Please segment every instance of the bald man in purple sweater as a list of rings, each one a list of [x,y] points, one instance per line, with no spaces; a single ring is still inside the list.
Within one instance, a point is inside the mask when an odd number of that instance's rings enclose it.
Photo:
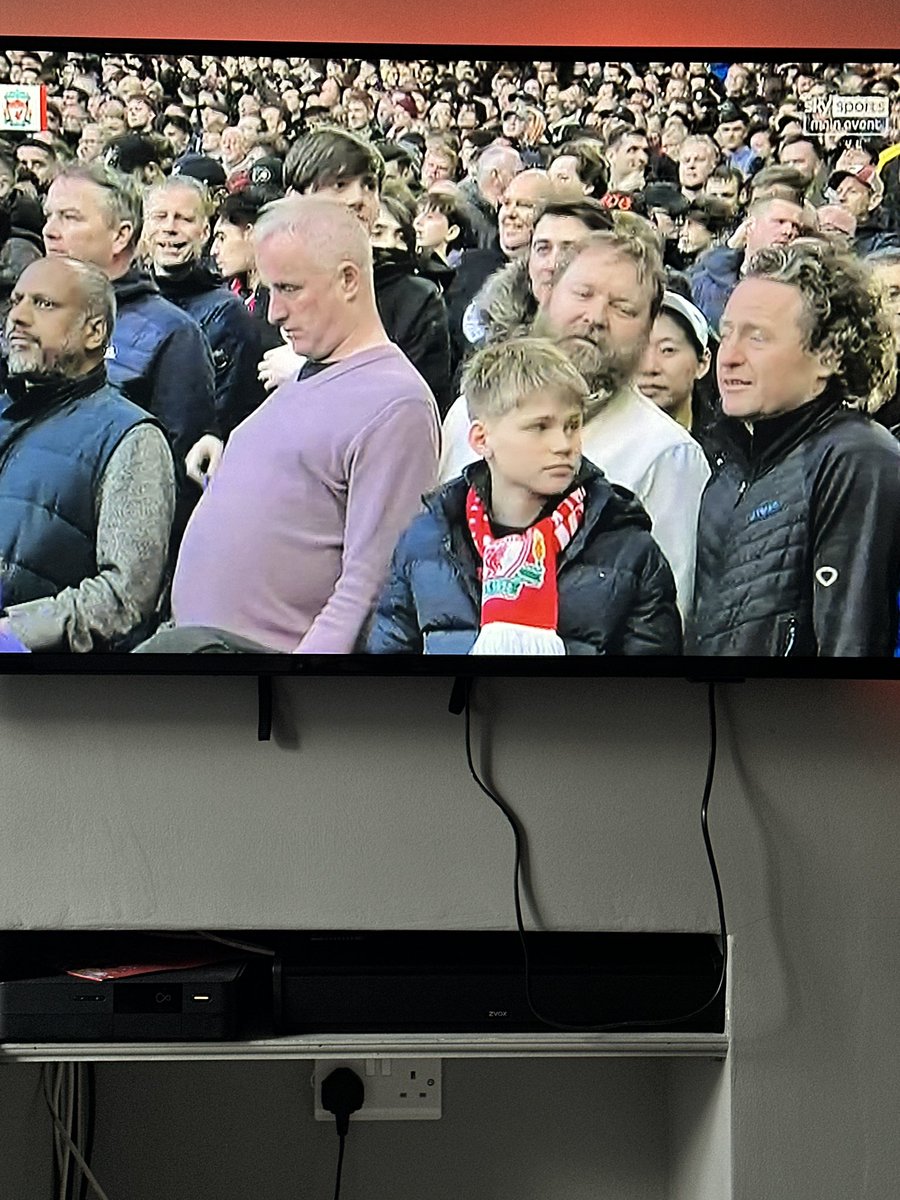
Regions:
[[[270,293],[269,320],[281,326],[295,352],[307,359],[297,380],[284,383],[234,431],[185,532],[171,590],[174,628],[164,629],[140,649],[159,652],[250,651],[315,654],[352,652],[381,590],[397,538],[421,507],[421,496],[437,484],[439,429],[436,403],[426,383],[384,331],[375,306],[370,248],[362,225],[347,207],[323,198],[292,196],[269,207],[254,230],[258,270]]]

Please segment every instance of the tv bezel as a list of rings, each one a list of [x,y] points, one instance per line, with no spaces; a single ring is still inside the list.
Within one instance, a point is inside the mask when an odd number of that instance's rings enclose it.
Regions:
[[[410,654],[168,654],[138,655],[114,651],[83,654],[54,652],[0,654],[0,674],[21,675],[66,674],[98,675],[327,676],[521,677],[574,678],[678,678],[703,682],[733,682],[748,679],[900,679],[900,658],[844,657],[575,656],[517,657]],[[759,62],[828,64],[879,62],[896,53],[887,49],[720,46],[553,45],[464,43],[295,41],[235,38],[198,39],[146,37],[67,38],[45,35],[3,35],[3,50],[74,52],[98,56],[115,53],[151,56],[240,56],[249,49],[253,56],[283,57],[296,50],[311,58],[414,59],[506,62],[547,60],[557,62],[594,61],[597,53],[612,61]]]

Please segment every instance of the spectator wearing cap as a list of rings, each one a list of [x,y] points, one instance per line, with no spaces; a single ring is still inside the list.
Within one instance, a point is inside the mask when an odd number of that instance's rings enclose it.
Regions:
[[[202,182],[213,192],[225,188],[226,176],[224,169],[218,160],[210,156],[190,152],[177,159],[173,165],[172,176],[186,175]]]
[[[668,288],[664,294],[661,308],[653,324],[648,345],[637,371],[636,384],[638,390],[687,430],[697,436],[698,421],[695,413],[696,385],[708,374],[711,362],[709,325],[700,311],[689,299]]]
[[[109,141],[103,151],[103,162],[112,169],[131,178],[141,193],[164,177],[162,164],[166,151],[158,138],[145,134],[131,132]]]
[[[187,486],[184,463],[187,452],[214,421],[214,369],[210,347],[198,323],[161,295],[154,281],[134,264],[142,229],[141,198],[132,180],[102,163],[66,167],[50,185],[45,208],[44,238],[48,254],[66,255],[98,266],[113,284],[118,312],[107,359],[110,382],[141,408],[158,418],[171,440],[179,479],[179,501],[173,533],[176,543],[195,499],[193,485]]]
[[[388,140],[402,140],[405,134],[410,132],[419,119],[419,112],[415,99],[408,91],[395,91],[392,96],[391,123],[386,135]]]
[[[714,138],[721,148],[726,162],[737,167],[745,178],[750,176],[758,164],[758,159],[748,143],[749,127],[750,123],[747,113],[736,104],[729,100],[720,105],[717,111],[717,124]]]
[[[732,218],[728,208],[718,199],[701,195],[690,202],[683,215],[678,244],[685,270],[693,265],[700,255],[719,243],[731,227]]]
[[[681,269],[685,263],[679,246],[680,225],[689,203],[677,186],[666,182],[652,182],[645,187],[642,194],[648,218],[658,229],[663,239],[664,266]]]
[[[260,323],[254,320],[239,297],[223,284],[222,277],[203,260],[203,253],[209,239],[212,204],[206,184],[184,174],[167,178],[149,189],[144,199],[144,241],[148,251],[151,273],[163,296],[190,315],[200,325],[211,347],[215,372],[215,427],[213,431],[225,442],[234,428],[261,403],[266,394],[258,376],[258,365],[263,353]]]
[[[850,212],[856,219],[856,231],[853,241],[855,252],[864,256],[879,250],[900,247],[900,231],[891,228],[888,216],[880,207],[884,197],[884,186],[876,167],[870,163],[834,171],[828,181],[829,190],[835,201]]]

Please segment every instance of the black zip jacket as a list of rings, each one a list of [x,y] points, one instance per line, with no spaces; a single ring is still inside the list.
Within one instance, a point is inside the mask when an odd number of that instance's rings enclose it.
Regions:
[[[681,625],[671,568],[650,533],[650,518],[631,492],[609,483],[600,470],[584,459],[573,487],[585,486],[586,497],[583,523],[557,560],[559,611],[558,631],[569,655],[678,655],[681,651]],[[484,462],[467,467],[464,475],[424,498],[427,511],[416,518],[400,539],[393,558],[389,581],[380,599],[366,646],[370,653],[468,654],[479,634],[481,607],[480,560],[468,531],[465,507],[470,482],[489,503],[489,477]],[[550,514],[563,497],[552,497],[538,519]]]
[[[698,528],[695,606],[686,641],[687,652],[696,655],[772,656],[891,656],[897,643],[898,587],[900,583],[900,448],[887,432],[863,414],[845,406],[831,388],[823,396],[787,414],[754,423],[752,435],[741,421],[725,417],[709,431],[707,446],[714,471],[702,497]]]

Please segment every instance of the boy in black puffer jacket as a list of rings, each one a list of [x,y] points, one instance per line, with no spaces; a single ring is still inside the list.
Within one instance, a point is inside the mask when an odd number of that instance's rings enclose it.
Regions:
[[[650,533],[650,519],[631,493],[609,483],[597,467],[581,457],[580,430],[588,386],[563,352],[550,341],[528,337],[490,345],[476,354],[466,369],[464,386],[471,417],[470,441],[481,460],[425,499],[426,512],[416,518],[400,539],[368,638],[368,652],[513,655],[612,654],[675,655],[681,653],[681,629],[671,569]]]

